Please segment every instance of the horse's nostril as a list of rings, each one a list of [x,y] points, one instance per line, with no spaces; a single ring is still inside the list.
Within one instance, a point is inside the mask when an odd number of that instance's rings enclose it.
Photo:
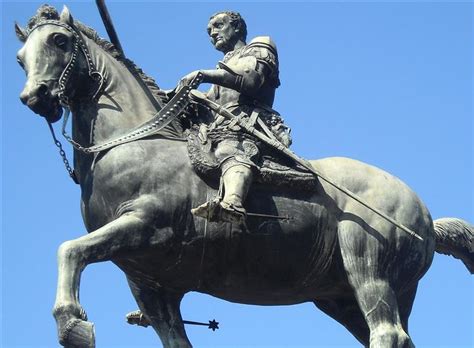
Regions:
[[[26,104],[28,100],[28,99],[27,95],[22,93],[20,96],[20,99],[22,103],[26,105]]]
[[[48,89],[46,85],[44,84],[40,84],[37,91],[37,94],[39,97],[44,96],[48,94]]]

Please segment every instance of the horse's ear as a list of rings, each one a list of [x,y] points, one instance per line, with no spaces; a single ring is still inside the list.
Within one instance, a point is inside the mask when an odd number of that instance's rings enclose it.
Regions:
[[[63,9],[60,15],[60,21],[71,26],[73,26],[74,21],[69,9],[68,8],[68,7],[64,5]]]
[[[26,31],[22,28],[19,26],[17,22],[15,22],[15,32],[17,37],[20,41],[24,43],[26,41],[27,37]]]

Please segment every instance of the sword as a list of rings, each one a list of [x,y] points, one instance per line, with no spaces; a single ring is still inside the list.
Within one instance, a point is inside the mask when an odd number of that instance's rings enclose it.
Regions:
[[[248,125],[239,118],[236,118],[229,110],[218,104],[210,100],[201,92],[195,89],[190,92],[189,96],[192,100],[203,103],[217,113],[225,117],[226,118],[236,120],[238,125],[243,128],[247,132],[255,136],[260,140],[264,142],[268,145],[276,149],[293,160],[324,181],[353,199],[395,226],[414,237],[422,241],[423,241],[423,238],[410,229],[402,224],[397,222],[378,209],[371,206],[360,197],[348,189],[334,182],[314,168],[306,161],[298,156],[278,141],[269,138],[261,132],[254,128]]]
[[[152,324],[148,320],[143,314],[140,310],[136,310],[136,311],[128,313],[126,316],[127,323],[133,325],[141,326],[143,327],[147,327]],[[207,321],[208,323],[185,320],[182,320],[183,324],[190,325],[206,326],[213,331],[219,329],[219,323],[215,319]]]
[[[214,319],[211,321],[210,319],[208,323],[197,322],[193,321],[183,320],[183,322],[184,324],[193,325],[205,326],[214,331],[217,329],[219,329],[219,322],[215,321],[215,319]]]

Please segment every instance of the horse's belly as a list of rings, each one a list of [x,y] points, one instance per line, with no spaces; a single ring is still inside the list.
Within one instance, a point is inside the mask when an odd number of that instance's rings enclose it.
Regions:
[[[232,301],[248,303],[291,304],[307,301],[306,289],[314,292],[315,285],[323,287],[329,271],[333,264],[333,255],[337,241],[337,222],[322,203],[319,196],[307,201],[296,200],[292,197],[270,197],[264,193],[254,192],[246,206],[249,212],[287,217],[287,219],[267,218],[251,216],[247,218],[247,229],[220,223],[215,228],[211,225],[208,232],[210,236],[204,259],[202,274],[204,286],[210,294]]]

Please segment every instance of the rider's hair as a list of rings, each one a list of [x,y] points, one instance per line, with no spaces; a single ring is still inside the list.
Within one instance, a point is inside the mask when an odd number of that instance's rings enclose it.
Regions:
[[[237,29],[239,34],[239,38],[241,38],[245,43],[247,36],[247,27],[246,23],[240,14],[240,13],[233,11],[222,11],[216,13],[210,17],[210,20],[220,14],[224,14],[228,16],[230,20],[231,25],[233,26],[236,31]]]

